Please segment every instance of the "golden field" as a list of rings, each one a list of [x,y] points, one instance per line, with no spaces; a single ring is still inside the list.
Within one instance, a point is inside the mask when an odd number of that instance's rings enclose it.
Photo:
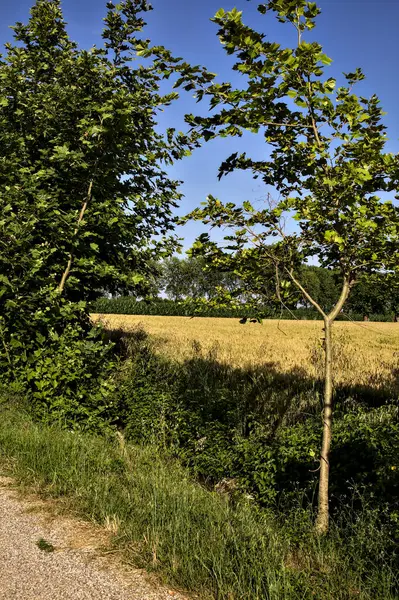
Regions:
[[[312,379],[320,375],[322,367],[322,321],[287,321],[265,320],[262,324],[254,323],[240,324],[236,319],[117,315],[92,315],[94,321],[101,321],[107,329],[135,330],[140,325],[157,340],[158,351],[177,360],[183,360],[193,355],[194,347],[207,356],[210,352],[213,357],[237,367],[245,367],[271,363],[275,370],[285,373],[301,367]],[[365,323],[335,322],[334,330],[336,362],[335,379],[337,384],[352,385],[366,385],[375,388],[389,387],[396,391],[399,353],[399,323]]]

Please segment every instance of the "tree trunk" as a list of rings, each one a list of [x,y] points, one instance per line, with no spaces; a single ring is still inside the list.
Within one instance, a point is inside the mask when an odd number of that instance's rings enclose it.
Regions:
[[[327,315],[324,319],[325,345],[325,375],[324,396],[323,419],[323,427],[322,446],[320,458],[320,470],[317,520],[315,526],[317,533],[322,534],[327,533],[329,525],[329,459],[332,435],[333,395],[332,366],[332,321]]]
[[[318,512],[315,525],[316,532],[321,535],[327,534],[329,525],[329,460],[332,435],[333,399],[333,361],[332,352],[333,348],[332,331],[332,325],[342,309],[349,295],[350,290],[353,283],[349,274],[344,277],[342,290],[339,298],[335,306],[328,315],[326,314],[321,307],[311,296],[296,278],[291,270],[286,269],[292,280],[305,297],[318,311],[323,317],[324,322],[325,342],[324,348],[325,354],[324,391],[323,422],[323,428],[322,445],[320,459],[318,506]]]
[[[323,428],[322,445],[320,457],[320,471],[319,484],[318,507],[318,513],[315,525],[316,532],[321,535],[327,534],[329,526],[329,476],[330,466],[329,461],[332,436],[333,400],[333,349],[332,328],[333,324],[343,307],[349,295],[351,284],[349,277],[345,277],[340,297],[335,306],[328,315],[324,313],[325,349],[325,374],[323,420]]]

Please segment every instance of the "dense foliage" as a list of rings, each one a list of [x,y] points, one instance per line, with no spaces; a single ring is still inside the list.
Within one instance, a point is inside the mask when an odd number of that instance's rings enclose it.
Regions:
[[[113,291],[146,290],[154,259],[167,255],[176,243],[166,237],[175,220],[172,211],[180,197],[178,183],[167,177],[163,167],[188,152],[187,140],[171,131],[165,138],[156,131],[156,113],[177,97],[176,91],[165,95],[159,92],[162,79],[168,76],[168,66],[177,63],[163,47],[150,48],[149,41],[141,37],[144,24],[141,14],[151,8],[144,0],[126,0],[117,5],[108,1],[103,34],[104,46],[83,50],[68,38],[59,0],[37,0],[27,24],[18,23],[13,27],[15,42],[6,44],[6,52],[0,61],[0,329],[0,379],[20,386],[45,408],[58,413],[65,402],[65,420],[73,418],[74,407],[87,403],[96,411],[108,403],[107,376],[113,360],[100,335],[91,331],[85,302],[100,295],[104,288]],[[145,66],[132,62],[131,58],[145,51],[148,58]]]

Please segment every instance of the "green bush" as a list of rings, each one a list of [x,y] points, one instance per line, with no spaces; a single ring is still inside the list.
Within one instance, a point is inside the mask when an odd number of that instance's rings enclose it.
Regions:
[[[175,301],[167,299],[158,298],[151,301],[138,300],[130,295],[112,298],[100,298],[91,303],[90,309],[92,313],[107,314],[148,315],[165,316],[185,316],[231,318],[256,318],[260,313],[263,318],[278,319],[321,320],[320,314],[313,309],[301,308],[290,310],[272,310],[269,306],[257,312],[252,308],[244,305],[241,309],[222,307],[207,306],[206,304],[188,300],[184,301]],[[369,314],[370,321],[393,321],[394,314]],[[349,311],[347,315],[339,315],[338,320],[348,320],[363,321],[363,314],[359,314]]]
[[[66,327],[56,339],[48,340],[39,346],[28,358],[25,372],[26,380],[26,391],[30,400],[31,413],[44,422],[57,423],[71,429],[101,430],[107,427],[113,421],[116,408],[113,404],[114,388],[114,378],[116,359],[112,352],[112,346],[105,344],[100,333],[94,329],[83,336],[79,327],[75,325]]]
[[[120,409],[119,426],[124,429],[126,437],[136,444],[154,443],[170,450],[188,466],[195,475],[212,487],[224,479],[232,479],[239,488],[254,496],[263,506],[289,506],[298,505],[297,498],[301,498],[301,506],[310,506],[316,498],[321,431],[320,410],[320,382],[312,381],[299,369],[283,375],[270,366],[242,369],[219,363],[213,350],[205,356],[199,347],[193,349],[193,356],[180,364],[159,355],[153,342],[142,330],[130,334],[128,342],[130,355],[118,380],[115,403]],[[332,508],[347,503],[354,489],[361,489],[371,508],[387,507],[394,517],[397,513],[398,473],[396,463],[399,452],[399,412],[395,403],[380,399],[381,404],[370,406],[360,397],[355,400],[345,400],[344,391],[338,390],[331,465]]]
[[[73,303],[60,297],[56,292],[47,289],[45,303],[40,294],[34,300],[30,299],[27,313],[23,314],[20,307],[9,305],[7,319],[0,319],[2,342],[0,349],[0,385],[18,390],[24,394],[32,415],[46,422],[56,422],[68,428],[103,429],[113,420],[116,407],[112,404],[114,387],[113,380],[117,359],[113,351],[113,346],[99,328],[93,328],[85,311],[85,303]]]

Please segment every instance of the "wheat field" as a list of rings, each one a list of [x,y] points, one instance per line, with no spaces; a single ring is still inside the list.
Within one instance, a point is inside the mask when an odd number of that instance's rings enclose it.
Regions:
[[[282,373],[301,367],[312,378],[320,376],[322,368],[322,347],[323,323],[319,321],[288,321],[266,320],[261,323],[240,324],[237,319],[118,315],[95,315],[91,316],[95,322],[101,321],[106,329],[120,329],[127,331],[141,327],[156,339],[158,351],[168,356],[181,361],[193,355],[194,349],[236,367],[248,367],[268,363]],[[337,384],[352,385],[365,385],[378,389],[389,386],[396,391],[399,350],[399,323],[367,323],[335,322],[334,327],[335,357],[335,380]]]

